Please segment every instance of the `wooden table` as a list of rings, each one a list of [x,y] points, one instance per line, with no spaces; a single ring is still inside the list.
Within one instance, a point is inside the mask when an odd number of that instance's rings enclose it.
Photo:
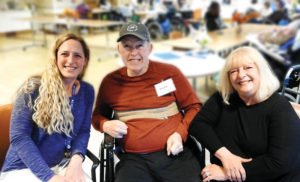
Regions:
[[[212,50],[219,54],[220,56],[224,57],[223,54],[228,51],[239,46],[247,43],[249,41],[245,38],[250,34],[256,34],[262,31],[269,30],[267,29],[272,29],[276,26],[273,25],[255,24],[242,24],[241,27],[241,32],[237,32],[237,27],[232,27],[218,31],[216,31],[208,32],[208,35],[211,39],[207,47]],[[186,37],[174,40],[169,40],[161,42],[163,44],[171,46],[173,49],[180,50],[195,50],[199,49],[199,44],[191,37]]]

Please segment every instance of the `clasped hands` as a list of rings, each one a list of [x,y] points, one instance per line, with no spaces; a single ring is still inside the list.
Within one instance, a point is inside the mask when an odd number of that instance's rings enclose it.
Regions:
[[[127,125],[123,122],[119,120],[112,120],[108,121],[103,124],[103,131],[111,136],[115,138],[123,138],[123,136],[127,134]],[[181,152],[183,151],[183,147],[182,138],[180,134],[176,132],[173,133],[173,134],[168,137],[167,144],[167,155],[173,154],[171,155],[177,155]]]
[[[213,164],[209,165],[208,165],[202,170],[201,174],[203,178],[203,181],[206,182],[212,180],[216,180],[223,181],[228,180],[237,182],[241,182],[246,180],[246,172],[243,166],[242,167],[242,163],[250,162],[253,159],[249,158],[250,159],[243,158],[233,154],[228,150],[224,147],[223,147],[218,150],[217,150],[215,154],[221,161],[224,167]]]

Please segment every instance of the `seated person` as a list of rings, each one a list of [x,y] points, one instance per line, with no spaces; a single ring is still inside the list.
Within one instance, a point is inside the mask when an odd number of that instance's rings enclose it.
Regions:
[[[233,15],[232,16],[232,21],[238,23],[238,24],[250,22],[255,23],[259,20],[256,20],[261,16],[259,10],[259,8],[257,0],[252,0],[251,3],[247,9],[243,11],[238,10],[234,11]]]
[[[89,60],[89,48],[83,39],[71,33],[63,34],[56,40],[52,53],[52,57],[48,63],[48,67],[43,73],[41,77],[30,77],[22,86],[19,90],[18,95],[15,101],[10,124],[10,145],[1,172],[0,181],[5,182],[20,181],[21,178],[31,182],[45,181],[49,182],[62,181],[86,181],[82,166],[90,134],[91,120],[92,111],[94,96],[94,91],[91,85],[81,80],[86,66]]]
[[[91,11],[90,7],[86,4],[85,3],[81,3],[76,6],[76,10],[78,13],[80,18],[83,19],[87,19],[89,18],[89,14]]]
[[[76,5],[76,7],[72,8],[65,8],[63,12],[60,15],[59,13],[59,17],[65,18],[82,19],[87,19],[91,10],[90,10],[89,6],[83,3],[79,3],[81,4]]]
[[[232,20],[233,22],[237,22],[239,24],[250,22],[255,22],[256,20],[260,15],[258,12],[254,11],[250,10],[252,11],[249,11],[244,14],[237,11],[234,12],[232,16]]]
[[[282,81],[289,66],[300,63],[300,18],[299,20],[295,20],[291,22],[285,26],[277,26],[272,29],[269,29],[260,33],[256,35],[251,36],[249,39],[250,42],[258,47],[267,59],[269,63],[272,67],[279,79]]]
[[[145,0],[138,0],[133,2],[134,10],[137,11],[147,12],[149,9],[149,3]]]
[[[149,60],[149,56],[153,48],[150,39],[150,35],[146,26],[140,23],[127,23],[121,28],[119,36],[117,48],[125,66],[108,74],[103,80],[100,86],[92,119],[93,126],[97,130],[104,132],[117,139],[123,150],[118,156],[120,160],[116,166],[115,182],[122,182],[173,181],[184,182],[200,182],[200,165],[196,158],[185,144],[188,136],[188,128],[190,123],[198,111],[200,110],[201,104],[188,81],[179,69],[169,64],[160,63]],[[111,117],[114,112],[114,118]]]
[[[288,13],[288,11],[283,0],[275,0],[275,7],[276,7],[274,11],[266,18],[265,22],[268,23],[272,23],[280,25],[286,25],[290,20]]]
[[[80,18],[80,15],[78,11],[74,9],[66,8],[60,15],[59,13],[59,17],[63,18],[67,18],[78,19]]]
[[[220,75],[220,90],[211,96],[191,123],[189,131],[195,137],[211,152],[211,164],[206,166],[202,171],[204,182],[212,180],[223,181],[251,181],[272,182],[276,181],[289,182],[293,182],[300,181],[300,131],[300,121],[292,106],[287,99],[277,93],[280,84],[264,57],[255,49],[251,47],[240,47],[230,54]]]
[[[267,18],[267,17],[271,15],[273,11],[271,5],[269,1],[265,1],[263,4],[263,6],[260,11],[260,18],[258,19],[263,20]]]
[[[284,26],[278,26],[271,30],[264,31],[258,34],[258,38],[261,43],[266,44],[272,44],[281,45],[290,39],[296,36],[297,31],[299,31],[300,27],[300,18],[299,20],[295,20],[289,23],[288,25]]]
[[[99,5],[99,7],[100,9],[109,11],[112,10],[112,6],[110,2],[107,0],[100,0]]]
[[[219,3],[213,0],[208,8],[207,12],[205,14],[205,19],[206,27],[207,31],[213,31],[222,29],[226,27],[222,19],[221,18],[221,8]]]

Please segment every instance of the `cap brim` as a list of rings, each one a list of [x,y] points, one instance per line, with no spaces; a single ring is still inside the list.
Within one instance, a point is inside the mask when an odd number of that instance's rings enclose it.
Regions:
[[[117,42],[119,42],[126,36],[131,35],[136,37],[142,40],[146,41],[147,39],[144,38],[146,37],[143,37],[137,34],[133,33],[128,33],[126,34],[125,34],[121,36],[117,39]]]

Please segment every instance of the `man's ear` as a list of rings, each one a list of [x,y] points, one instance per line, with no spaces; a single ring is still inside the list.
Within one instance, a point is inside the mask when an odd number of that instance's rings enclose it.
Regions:
[[[151,42],[150,44],[150,52],[152,52],[153,48],[153,44]]]
[[[120,46],[118,42],[117,47],[118,53],[120,53],[120,49],[119,51],[120,48],[118,47]]]

